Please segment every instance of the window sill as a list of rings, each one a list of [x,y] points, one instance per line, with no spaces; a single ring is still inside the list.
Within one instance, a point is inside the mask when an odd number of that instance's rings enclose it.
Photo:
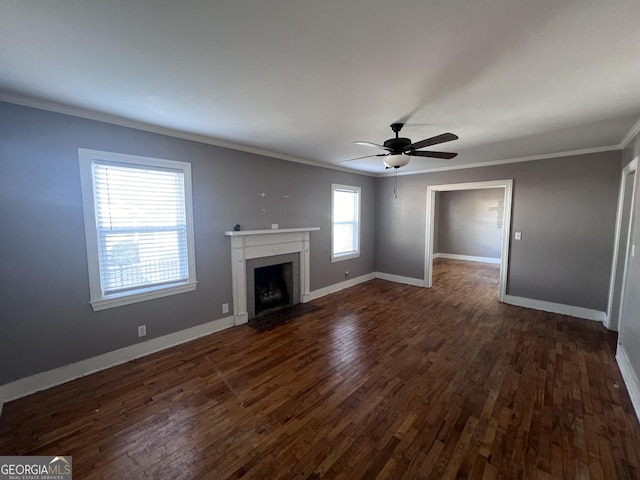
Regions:
[[[332,263],[350,259],[358,258],[360,256],[360,252],[354,252],[356,253],[351,253],[333,256],[332,257],[331,259]]]
[[[94,300],[90,302],[94,311],[98,311],[125,305],[154,299],[172,295],[179,294],[195,290],[198,282],[190,282],[171,286],[129,293],[121,294]]]

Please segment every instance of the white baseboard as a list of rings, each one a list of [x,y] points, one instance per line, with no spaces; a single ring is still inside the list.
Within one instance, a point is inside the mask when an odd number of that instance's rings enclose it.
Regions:
[[[640,383],[626,352],[625,348],[620,344],[618,344],[616,355],[616,359],[633,405],[637,417],[640,421]]]
[[[383,279],[384,280],[416,286],[421,287],[425,287],[426,285],[425,280],[411,277],[407,277],[398,275],[381,272],[375,272],[375,278]]]
[[[248,323],[248,313],[245,312],[235,316],[234,319],[234,325],[236,326]]]
[[[606,314],[605,312],[574,306],[544,301],[509,295],[505,295],[503,301],[508,304],[544,311],[568,315],[574,317],[605,322],[606,318]]]
[[[374,272],[341,282],[310,292],[308,295],[303,296],[302,302],[304,303],[324,296],[359,284],[377,278],[389,281],[422,287],[426,286],[424,280],[381,272]]]
[[[456,254],[442,253],[434,253],[433,258],[442,258],[460,260],[477,262],[497,264],[501,264],[501,258],[472,256]]]
[[[302,302],[305,303],[310,301],[339,291],[376,278],[374,273],[371,273],[350,279],[312,291],[307,295],[303,295]]]
[[[216,320],[200,325],[113,351],[51,370],[43,372],[0,386],[0,414],[2,403],[20,398],[45,389],[130,361],[203,336],[229,328],[234,326],[234,318],[232,316]]]

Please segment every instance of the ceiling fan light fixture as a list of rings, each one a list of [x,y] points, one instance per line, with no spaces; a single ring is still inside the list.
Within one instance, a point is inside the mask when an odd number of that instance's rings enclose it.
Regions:
[[[344,163],[371,157],[382,157],[385,168],[392,168],[396,169],[404,166],[408,164],[411,157],[427,157],[443,159],[451,159],[457,156],[457,153],[450,152],[430,151],[419,150],[425,147],[457,140],[458,136],[449,132],[438,135],[413,143],[411,139],[403,137],[399,137],[399,133],[404,124],[402,123],[395,123],[390,126],[396,137],[389,139],[382,144],[364,141],[356,141],[355,144],[385,150],[385,153],[374,154],[338,162],[339,163]]]
[[[399,168],[404,166],[408,164],[410,159],[410,156],[403,154],[391,154],[383,158],[383,162],[386,167],[393,168]]]

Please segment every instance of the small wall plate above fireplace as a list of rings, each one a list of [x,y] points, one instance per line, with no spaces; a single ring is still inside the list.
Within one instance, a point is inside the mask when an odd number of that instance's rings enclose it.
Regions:
[[[264,258],[299,253],[298,270],[293,276],[298,280],[292,290],[299,294],[299,302],[306,303],[309,299],[310,286],[309,253],[310,232],[319,230],[319,226],[303,228],[264,230],[230,231],[225,232],[231,241],[232,280],[233,286],[234,322],[236,326],[247,322],[249,317],[247,291],[247,260]],[[268,259],[265,264],[273,264]]]

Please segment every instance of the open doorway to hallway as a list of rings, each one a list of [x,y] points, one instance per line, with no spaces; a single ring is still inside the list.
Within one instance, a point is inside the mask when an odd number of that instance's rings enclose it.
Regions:
[[[432,186],[427,187],[427,221],[425,267],[426,286],[431,287],[434,283],[434,272],[438,281],[444,281],[446,266],[452,267],[457,264],[451,262],[472,262],[477,265],[468,265],[466,275],[472,270],[478,270],[474,275],[486,275],[488,279],[495,275],[492,271],[497,270],[498,300],[503,301],[506,291],[510,228],[510,220],[513,180],[492,181]],[[458,265],[460,271],[466,269]],[[481,268],[481,262],[487,268]]]

